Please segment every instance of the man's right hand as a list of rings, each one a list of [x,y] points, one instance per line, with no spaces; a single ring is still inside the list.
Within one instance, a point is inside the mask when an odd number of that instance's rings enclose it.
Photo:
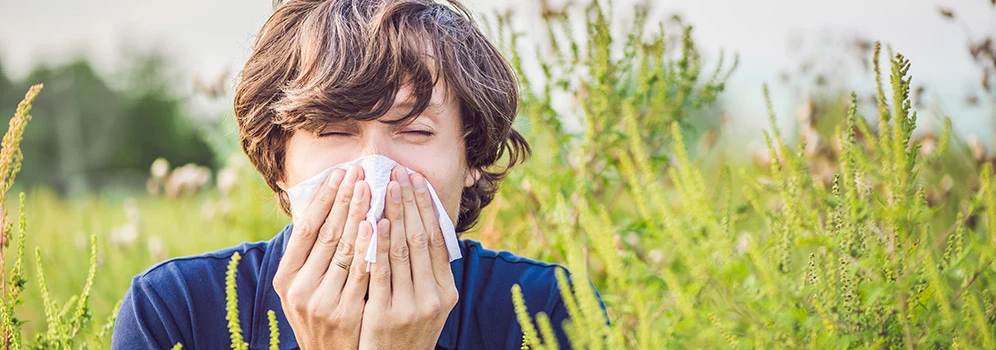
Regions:
[[[364,218],[370,204],[370,189],[359,166],[351,165],[347,171],[333,170],[300,217],[295,217],[293,230],[273,281],[273,286],[280,298],[283,310],[293,330],[299,346],[303,349],[357,349],[359,342],[361,320],[369,277],[363,258],[368,246],[373,228]]]

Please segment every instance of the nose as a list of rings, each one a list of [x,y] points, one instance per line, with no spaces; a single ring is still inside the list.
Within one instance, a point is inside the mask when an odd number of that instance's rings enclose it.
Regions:
[[[396,152],[389,132],[380,128],[368,128],[361,138],[361,146],[357,158],[370,155],[381,155],[396,160],[395,155]]]

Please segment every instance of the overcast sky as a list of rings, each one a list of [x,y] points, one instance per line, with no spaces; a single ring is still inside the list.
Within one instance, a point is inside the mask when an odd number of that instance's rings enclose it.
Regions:
[[[756,0],[752,1],[726,0],[658,1],[655,6],[659,15],[678,12],[695,28],[695,37],[705,58],[714,61],[720,48],[740,54],[740,65],[728,87],[725,98],[730,107],[727,114],[738,123],[757,128],[765,114],[760,86],[765,81],[771,83],[777,112],[783,121],[792,118],[798,102],[794,89],[778,83],[779,71],[797,66],[804,53],[789,52],[787,42],[801,39],[810,54],[822,54],[814,47],[825,42],[842,41],[857,36],[889,44],[912,60],[914,84],[925,83],[931,88],[927,94],[940,100],[944,112],[954,117],[957,130],[976,133],[989,141],[995,128],[993,106],[969,107],[965,102],[965,95],[977,90],[979,71],[967,54],[966,41],[996,31],[996,13],[988,0]],[[81,55],[93,58],[100,70],[110,73],[119,62],[122,43],[140,47],[160,47],[172,56],[183,75],[211,77],[239,68],[247,56],[254,36],[271,11],[271,0],[150,1],[146,0],[44,0],[23,1],[5,0],[0,3],[0,55],[6,74],[21,78],[38,61],[60,62]],[[470,0],[468,5],[475,11],[488,14],[497,9],[513,8],[525,12],[535,10],[537,0]],[[874,82],[858,72],[839,72],[860,79],[847,86],[851,89],[871,91]],[[938,7],[954,10],[958,21],[947,21],[938,15]],[[627,8],[629,1],[618,1],[616,8]],[[932,110],[920,112],[930,116]]]

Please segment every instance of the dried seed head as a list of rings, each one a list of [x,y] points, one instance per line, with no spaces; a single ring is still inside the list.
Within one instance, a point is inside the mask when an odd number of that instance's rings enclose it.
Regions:
[[[164,158],[158,158],[152,163],[150,171],[153,179],[157,181],[164,181],[169,174],[170,170],[170,166],[168,161]]]

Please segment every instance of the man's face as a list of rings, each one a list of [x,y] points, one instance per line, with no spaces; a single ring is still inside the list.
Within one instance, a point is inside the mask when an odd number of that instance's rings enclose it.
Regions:
[[[361,157],[374,154],[385,156],[423,175],[435,189],[440,200],[453,223],[457,223],[462,189],[476,182],[475,171],[468,171],[466,159],[459,106],[453,93],[445,93],[444,85],[438,83],[433,92],[429,107],[410,123],[389,124],[384,121],[399,120],[412,109],[405,102],[410,93],[410,87],[406,86],[400,89],[391,110],[377,120],[365,121],[344,120],[329,124],[315,133],[300,129],[295,130],[286,145],[284,179],[277,184],[286,190],[332,166]]]

